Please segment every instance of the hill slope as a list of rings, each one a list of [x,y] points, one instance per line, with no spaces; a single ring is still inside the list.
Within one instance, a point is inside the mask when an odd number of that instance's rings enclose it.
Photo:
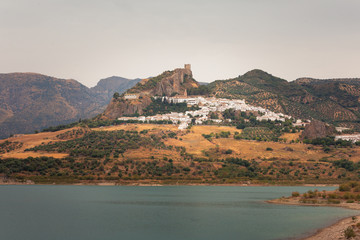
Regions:
[[[61,124],[79,120],[81,118],[94,116],[102,110],[105,103],[85,86],[74,80],[69,80],[59,79],[43,75],[31,73],[13,73],[9,74],[0,74],[0,127],[1,125],[0,138],[7,137],[11,134],[20,133],[28,133],[48,126]]]
[[[359,81],[355,79],[345,80],[347,79],[320,80],[304,79],[291,82],[275,77],[261,70],[253,70],[245,74],[236,78],[222,81],[216,81],[208,85],[210,95],[229,98],[239,98],[246,99],[248,103],[291,115],[297,118],[313,118],[336,124],[358,128],[360,127],[357,122],[360,120],[359,109],[359,98],[360,94]]]
[[[323,115],[325,119],[329,119],[340,123],[345,126],[358,126],[360,115],[360,79],[328,79],[322,80],[316,79],[302,78],[293,82],[301,86],[314,96],[321,100],[312,104],[313,108],[318,110]]]
[[[245,183],[252,181],[260,183],[286,184],[323,183],[337,183],[350,179],[359,179],[360,166],[358,162],[360,155],[360,147],[355,145],[349,147],[329,146],[327,151],[323,146],[304,144],[294,140],[298,139],[300,133],[286,133],[280,137],[289,139],[281,142],[261,141],[252,141],[234,137],[246,131],[237,129],[233,126],[193,126],[190,131],[182,131],[171,124],[121,124],[101,128],[77,127],[56,132],[46,132],[15,137],[0,141],[0,180],[5,179],[31,180],[37,183],[62,183],[89,182],[98,183],[104,181],[110,181],[119,184],[150,183],[180,184],[193,183],[202,183],[206,184],[215,183]],[[209,138],[205,136],[214,136]]]

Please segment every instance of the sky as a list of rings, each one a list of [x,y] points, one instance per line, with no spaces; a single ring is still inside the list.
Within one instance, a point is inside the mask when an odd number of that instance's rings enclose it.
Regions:
[[[186,63],[191,63],[194,79],[204,82],[234,78],[253,69],[261,69],[273,75],[291,81],[301,77],[327,78],[350,77],[360,77],[360,0],[354,0],[30,0],[0,0],[0,72],[34,72],[65,79],[75,79],[87,86],[94,86],[100,79],[112,76],[119,76],[132,79],[159,75],[164,71],[182,67]]]

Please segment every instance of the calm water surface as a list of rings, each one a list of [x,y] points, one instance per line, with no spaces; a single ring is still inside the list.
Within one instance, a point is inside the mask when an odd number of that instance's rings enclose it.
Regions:
[[[105,240],[109,239],[134,240],[140,239],[173,240],[183,240],[187,239],[202,240],[230,240],[285,239],[294,238],[308,234],[341,218],[358,214],[359,212],[340,208],[289,206],[267,204],[263,201],[289,195],[294,191],[304,192],[314,187],[262,187],[208,186],[169,186],[159,187],[97,186],[0,186],[0,239],[12,240],[16,239],[37,240]],[[331,190],[335,188],[316,188],[322,190]]]

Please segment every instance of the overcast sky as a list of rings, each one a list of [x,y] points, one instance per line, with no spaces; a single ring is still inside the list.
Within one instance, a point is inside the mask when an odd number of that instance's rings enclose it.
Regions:
[[[290,81],[305,76],[319,78],[360,77],[360,0],[354,0],[0,0],[0,72],[35,72],[61,78],[75,79],[88,86],[94,86],[99,79],[115,75],[130,78],[143,78],[157,75],[166,70],[182,67],[184,63],[191,63],[195,80],[208,82],[219,79],[233,78],[255,68],[260,69]]]

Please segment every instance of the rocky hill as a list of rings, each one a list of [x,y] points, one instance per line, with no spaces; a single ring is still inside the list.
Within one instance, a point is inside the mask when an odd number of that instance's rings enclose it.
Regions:
[[[128,90],[118,98],[113,98],[101,117],[103,119],[115,119],[121,116],[127,115],[142,114],[144,109],[151,104],[153,96],[164,96],[187,95],[187,90],[193,88],[198,88],[199,84],[193,78],[191,69],[188,67],[172,70],[174,71],[166,71],[158,76],[142,80],[132,88]],[[127,95],[131,95],[135,98],[127,98]]]
[[[253,70],[245,74],[236,78],[227,80],[213,82],[206,86],[210,95],[220,97],[246,99],[248,103],[291,115],[297,118],[303,118],[316,119],[335,124],[360,129],[359,121],[360,117],[359,111],[360,97],[359,79],[341,79],[319,80],[305,78],[292,82],[287,81],[273,76],[261,70]]]
[[[306,126],[300,137],[302,140],[305,139],[309,139],[324,138],[335,134],[336,131],[334,127],[330,125],[323,122],[317,120],[313,120],[311,123]]]
[[[12,73],[8,74],[0,74],[0,138],[8,137],[9,135],[21,133],[31,133],[37,130],[51,126],[73,122],[80,119],[93,117],[102,112],[110,101],[115,91],[122,92],[131,87],[141,80],[137,79],[133,80],[117,77],[112,77],[100,80],[98,84],[91,89],[74,80],[65,80],[34,73]]]

